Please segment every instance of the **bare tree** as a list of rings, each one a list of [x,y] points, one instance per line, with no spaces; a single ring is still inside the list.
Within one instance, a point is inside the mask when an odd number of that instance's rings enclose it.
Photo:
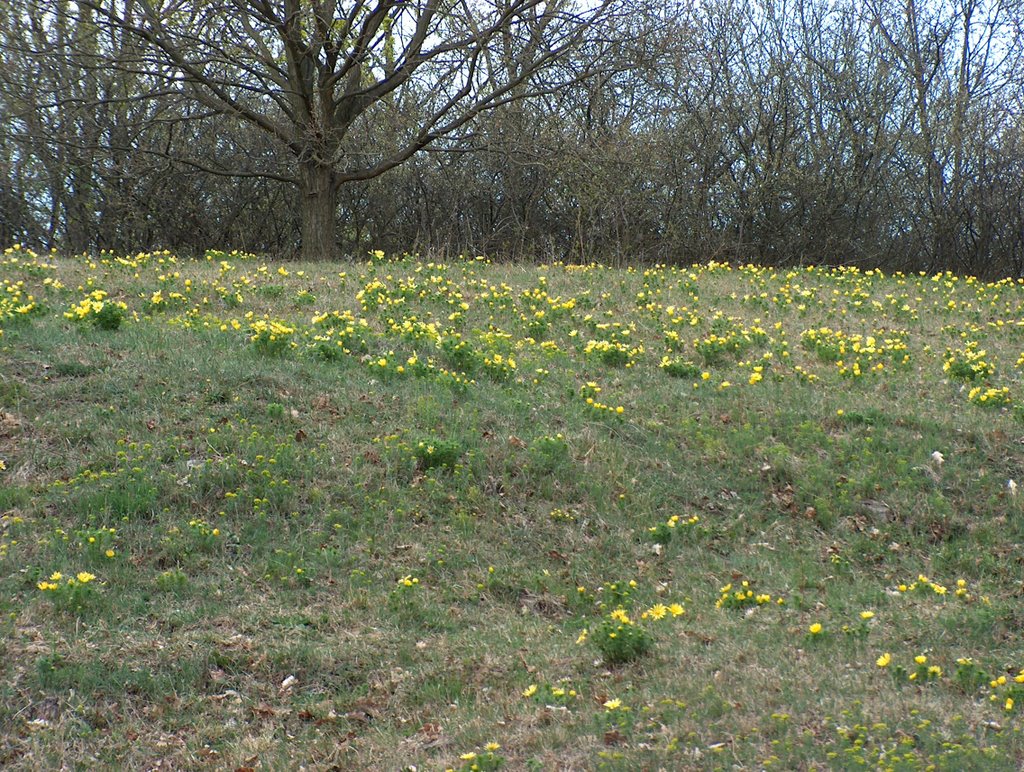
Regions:
[[[953,269],[991,276],[1024,272],[1024,9],[1008,0],[709,0],[654,5],[628,0],[555,0],[419,0],[409,3],[362,0],[80,0],[0,1],[0,238],[82,249],[163,246],[194,253],[212,245],[278,253],[325,257],[338,246],[353,254],[369,249],[475,251],[505,257],[684,262],[712,257],[777,264],[829,261],[904,270]]]
[[[1022,56],[1019,7],[999,0],[944,0],[932,4],[910,0],[897,6],[872,0],[867,4],[873,32],[884,48],[892,68],[903,82],[902,104],[910,113],[900,161],[910,177],[916,176],[924,181],[915,199],[915,220],[925,226],[913,228],[929,268],[984,269],[985,260],[976,254],[983,236],[971,211],[972,192],[985,177],[984,159],[1006,126],[1007,108],[998,102],[1008,94],[1020,93]]]
[[[484,111],[530,95],[557,90],[585,74],[556,67],[612,11],[613,0],[573,7],[570,0],[264,0],[218,0],[196,4],[179,0],[81,0],[76,3],[56,2],[55,15],[94,16],[97,26],[129,34],[139,42],[140,56],[130,63],[111,59],[108,65],[141,70],[159,92],[176,94],[214,114],[241,120],[257,127],[288,151],[291,169],[227,168],[211,157],[182,159],[216,174],[269,176],[292,183],[300,190],[302,255],[312,260],[334,255],[337,191],[346,183],[371,179],[401,164],[419,150],[464,128]],[[392,122],[388,136],[375,135],[367,128],[398,115],[413,119]]]

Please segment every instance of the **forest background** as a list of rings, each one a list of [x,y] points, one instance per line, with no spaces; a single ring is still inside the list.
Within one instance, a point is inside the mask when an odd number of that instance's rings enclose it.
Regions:
[[[900,270],[952,270],[987,276],[1021,275],[1024,265],[1024,52],[1020,4],[994,0],[714,0],[658,4],[617,0],[581,4],[519,0],[491,2],[245,2],[230,0],[190,3],[143,0],[13,3],[0,1],[0,241],[73,252],[157,248],[200,254],[210,246],[309,259],[364,254],[369,251],[484,254],[497,258],[686,264],[708,258],[778,265],[832,263]]]

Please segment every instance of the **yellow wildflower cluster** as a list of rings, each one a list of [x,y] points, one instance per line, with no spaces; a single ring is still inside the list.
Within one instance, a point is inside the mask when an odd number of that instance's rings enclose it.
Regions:
[[[73,305],[64,313],[64,317],[70,320],[78,322],[89,322],[103,329],[115,329],[119,326],[121,321],[128,309],[127,304],[121,301],[113,301],[108,299],[108,293],[101,289],[96,289],[89,292],[85,298]]]
[[[674,534],[676,534],[687,528],[697,525],[700,521],[700,517],[696,515],[692,515],[687,518],[683,518],[679,515],[672,515],[666,521],[655,526],[649,527],[648,531],[651,535],[652,540],[657,544],[666,545],[672,540]]]
[[[48,581],[42,581],[37,584],[38,589],[42,591],[56,591],[64,581],[69,586],[74,586],[77,584],[85,585],[95,580],[96,576],[88,572],[82,571],[71,577],[69,577],[65,580],[62,572],[55,572],[50,576]]]
[[[618,664],[630,661],[647,653],[654,643],[654,638],[647,628],[636,621],[623,606],[618,606],[604,617],[591,638],[605,660],[609,664]],[[686,611],[680,603],[667,604],[657,603],[640,613],[640,622],[656,622],[666,618],[675,618],[683,615]],[[584,629],[577,639],[577,643],[582,643],[588,639],[589,630]]]
[[[834,363],[839,375],[856,378],[871,372],[879,373],[885,370],[886,362],[896,365],[909,364],[910,356],[904,332],[889,332],[888,337],[878,338],[873,335],[848,334],[840,330],[834,330],[826,326],[805,330],[801,334],[801,342],[804,347],[814,351],[822,361]]]
[[[716,602],[716,608],[724,608],[739,609],[764,606],[771,604],[782,605],[786,602],[781,597],[773,599],[769,593],[755,593],[750,580],[742,580],[737,588],[731,583],[722,586],[719,591],[720,595]]]
[[[563,679],[553,684],[546,683],[540,684],[532,683],[521,692],[523,699],[534,699],[546,705],[551,704],[566,706],[571,704],[578,699],[579,695],[568,679]]]
[[[963,349],[947,349],[943,357],[943,370],[949,377],[968,382],[987,379],[995,374],[995,366],[986,359],[987,351],[979,348],[978,341],[969,341]]]
[[[249,342],[261,353],[276,353],[298,345],[292,338],[297,329],[278,320],[266,319],[261,319],[251,322]]]
[[[633,367],[639,357],[643,355],[645,348],[641,345],[630,345],[624,342],[609,340],[588,340],[584,346],[584,354],[599,360],[606,365],[616,367],[623,366],[627,368]]]
[[[490,376],[496,380],[506,380],[512,377],[515,373],[518,366],[515,360],[511,357],[506,357],[499,353],[494,353],[489,356],[486,356],[483,361],[483,366],[485,370]]]
[[[968,393],[968,401],[978,406],[990,408],[998,408],[1010,406],[1013,402],[1009,387],[987,387],[975,386]]]
[[[937,595],[945,595],[948,591],[946,586],[942,585],[931,580],[923,574],[919,574],[916,580],[908,584],[904,583],[897,585],[898,592],[902,593],[913,592],[926,589],[929,589]]]
[[[659,365],[660,369],[671,377],[699,377],[701,374],[701,368],[692,362],[679,357],[672,357],[664,355]]]
[[[596,399],[597,395],[601,393],[602,389],[594,382],[587,382],[579,390],[580,395],[584,400],[585,404],[596,412],[601,413],[622,416],[625,411],[623,406],[613,406],[604,403]]]
[[[91,596],[93,589],[93,583],[96,579],[96,575],[82,570],[73,576],[65,577],[61,572],[57,571],[51,574],[48,580],[39,581],[36,585],[39,591],[52,600],[56,606],[77,612],[83,608]]]
[[[41,309],[33,295],[27,292],[24,280],[11,280],[4,278],[0,278],[0,325],[6,319],[14,319],[28,317]]]

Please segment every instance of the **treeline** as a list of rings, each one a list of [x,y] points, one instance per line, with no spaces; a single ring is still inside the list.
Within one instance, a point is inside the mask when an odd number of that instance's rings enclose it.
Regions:
[[[987,276],[1024,274],[1024,33],[1020,4],[995,0],[835,0],[713,0],[654,9],[647,3],[599,18],[550,66],[520,80],[457,126],[381,174],[337,183],[334,240],[341,253],[360,254],[368,250],[473,253],[516,259],[687,262],[710,258],[787,265],[824,261],[905,270],[955,270]],[[0,152],[0,240],[78,251],[156,247],[199,253],[211,246],[298,256],[309,190],[298,183],[290,148],[255,122],[202,95],[188,79],[170,77],[145,40],[86,4],[57,4],[35,17],[4,1]],[[434,106],[426,80],[380,99],[339,139],[335,156],[357,160],[428,123]],[[240,99],[265,100],[274,93],[223,69]],[[76,13],[52,11],[57,5],[78,7]],[[508,55],[508,72],[522,58]]]

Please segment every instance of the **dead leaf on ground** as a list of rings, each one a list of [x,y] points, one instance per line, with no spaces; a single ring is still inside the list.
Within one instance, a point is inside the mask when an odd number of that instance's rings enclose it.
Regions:
[[[445,737],[441,728],[438,724],[428,723],[422,726],[417,732],[401,741],[401,745],[416,750],[427,750],[445,747],[451,744],[451,741]]]
[[[317,411],[326,412],[335,415],[338,413],[337,408],[335,408],[329,395],[319,395],[312,401],[312,408]]]
[[[22,426],[22,420],[12,413],[0,409],[0,437],[11,437],[18,433]]]
[[[252,707],[251,711],[254,716],[261,718],[272,718],[277,716],[281,712],[266,703],[261,703]]]

